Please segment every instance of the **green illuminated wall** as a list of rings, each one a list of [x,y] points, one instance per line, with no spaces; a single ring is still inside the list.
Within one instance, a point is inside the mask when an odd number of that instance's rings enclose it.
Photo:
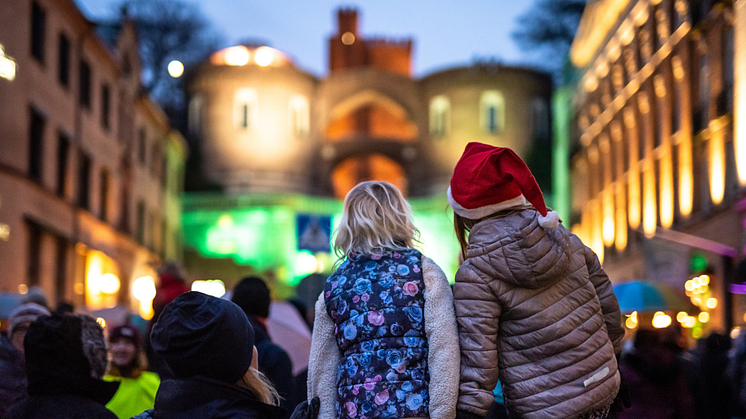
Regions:
[[[571,104],[573,91],[572,87],[563,87],[555,92],[552,99],[553,117],[553,173],[552,177],[553,183],[553,199],[551,205],[565,222],[566,227],[570,225],[571,213],[569,160],[570,156],[570,124],[573,117]]]
[[[342,202],[335,199],[283,194],[258,194],[234,196],[204,193],[192,193],[185,195],[183,221],[186,248],[195,250],[204,258],[230,258],[240,265],[250,266],[258,271],[273,270],[279,279],[289,285],[297,285],[303,277],[321,268],[322,272],[328,274],[332,272],[335,256],[328,254],[312,254],[308,251],[297,249],[296,218],[297,214],[315,214],[332,216],[335,227],[342,210]],[[410,199],[415,215],[415,225],[420,229],[422,242],[421,251],[439,263],[452,283],[458,264],[458,243],[453,232],[451,212],[444,197]]]

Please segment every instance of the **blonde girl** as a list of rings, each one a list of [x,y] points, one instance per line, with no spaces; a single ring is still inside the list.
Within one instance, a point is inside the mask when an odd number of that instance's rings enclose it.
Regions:
[[[360,183],[345,197],[343,215],[335,234],[334,247],[340,259],[338,268],[328,279],[316,305],[316,313],[309,369],[308,393],[309,399],[317,395],[321,400],[320,418],[406,418],[425,417],[454,419],[459,370],[457,333],[452,294],[446,277],[437,264],[414,248],[419,233],[413,223],[411,207],[396,187],[386,182],[371,181]]]

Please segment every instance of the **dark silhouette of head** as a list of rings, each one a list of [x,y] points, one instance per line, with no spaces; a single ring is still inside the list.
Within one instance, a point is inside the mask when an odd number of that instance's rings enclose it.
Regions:
[[[232,301],[236,304],[249,316],[253,316],[266,319],[269,315],[269,309],[271,301],[270,295],[270,291],[263,279],[254,276],[250,276],[242,279],[233,290]]]

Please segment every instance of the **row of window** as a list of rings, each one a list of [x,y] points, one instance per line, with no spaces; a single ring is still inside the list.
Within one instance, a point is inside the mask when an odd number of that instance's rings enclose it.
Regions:
[[[233,125],[239,132],[247,132],[256,128],[259,123],[259,100],[256,90],[251,88],[238,89],[234,97],[233,110]],[[310,117],[309,102],[306,97],[297,94],[290,97],[288,104],[289,125],[295,137],[302,137],[308,134],[310,129]],[[196,136],[200,134],[204,101],[201,95],[196,95],[189,101],[188,118],[188,128],[191,135]]]
[[[496,90],[483,91],[480,97],[479,108],[479,126],[482,131],[491,135],[499,135],[505,130],[506,122],[505,114],[506,110],[505,99],[502,93]],[[430,135],[435,138],[440,138],[448,136],[451,130],[450,121],[451,106],[448,97],[444,95],[437,95],[430,100],[429,109],[429,121]],[[535,98],[530,102],[532,133],[533,138],[549,138],[549,111],[545,99]]]
[[[47,62],[46,52],[47,36],[47,18],[46,11],[36,2],[31,3],[31,54],[43,67]],[[58,51],[57,80],[65,88],[70,88],[70,72],[72,55],[70,38],[63,32],[59,32],[57,41]],[[81,58],[78,64],[78,102],[81,107],[88,110],[92,110],[92,99],[93,89],[92,82],[93,76],[91,66],[85,59]],[[102,128],[108,132],[111,127],[111,106],[112,98],[111,89],[108,84],[102,83],[100,90],[100,108],[99,121]]]
[[[47,124],[45,116],[34,107],[30,107],[29,130],[28,177],[37,182],[42,183],[44,163],[44,156],[45,140],[44,135]],[[92,159],[88,154],[81,150],[77,156],[76,201],[77,206],[89,211],[93,211],[91,203],[91,182],[93,174]],[[55,194],[63,198],[68,194],[67,183],[72,140],[60,130],[57,135],[56,181]],[[109,203],[111,196],[111,174],[107,168],[103,168],[98,172],[99,180],[99,200],[98,215],[100,219],[106,222],[110,218]],[[127,211],[129,196],[129,189],[128,180],[124,179],[122,187],[123,211],[119,229],[129,232],[129,215]],[[144,243],[145,220],[144,203],[140,202],[138,206],[136,236],[139,242]],[[167,161],[164,154],[162,161],[163,171],[162,179],[165,179]]]
[[[490,135],[499,135],[505,130],[505,99],[501,92],[494,90],[490,90],[482,93],[480,100],[479,123],[482,130]],[[234,97],[234,127],[241,131],[249,131],[258,125],[258,97],[255,89],[245,88],[237,91]],[[434,137],[439,138],[447,136],[450,131],[450,100],[444,95],[438,95],[431,99],[429,108],[430,134]],[[293,95],[289,102],[289,123],[294,134],[299,137],[308,134],[310,122],[308,99],[300,95]],[[532,122],[534,137],[549,137],[549,118],[548,107],[543,99],[537,98],[531,101]],[[202,97],[198,95],[191,99],[189,105],[189,130],[192,135],[199,135],[200,125],[204,105]]]

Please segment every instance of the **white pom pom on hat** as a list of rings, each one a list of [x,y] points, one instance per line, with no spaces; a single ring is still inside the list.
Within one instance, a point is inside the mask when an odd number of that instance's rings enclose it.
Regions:
[[[447,193],[449,202],[456,213],[465,218],[476,220],[507,208],[524,205],[528,200],[540,214],[538,223],[545,229],[557,228],[560,222],[558,214],[547,209],[540,189],[528,166],[509,148],[497,147],[481,143],[472,142],[467,145],[463,154],[456,165]]]

